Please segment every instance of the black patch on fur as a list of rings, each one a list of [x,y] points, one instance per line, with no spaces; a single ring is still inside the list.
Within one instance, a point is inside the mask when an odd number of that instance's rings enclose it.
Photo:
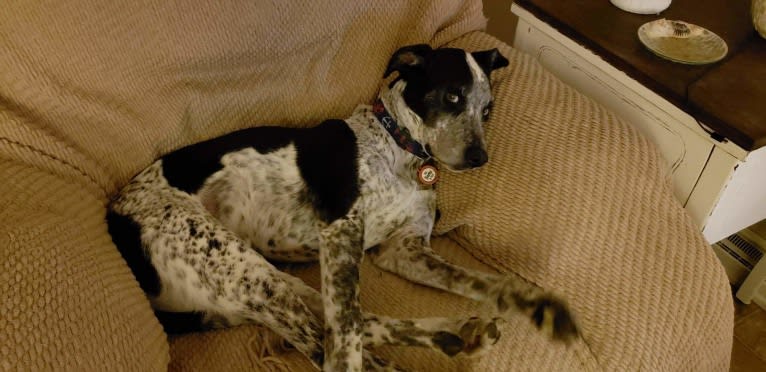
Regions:
[[[322,366],[324,363],[324,354],[323,350],[319,349],[320,350],[314,350],[311,355],[310,357],[312,361],[314,361],[316,365]]]
[[[406,87],[403,93],[403,97],[408,106],[423,119],[425,124],[429,125],[437,115],[447,113],[458,114],[465,110],[465,96],[473,84],[473,75],[466,59],[466,52],[460,49],[450,48],[441,48],[430,51],[420,51],[420,57],[422,61],[415,66],[409,66],[399,69],[394,68],[407,83]],[[458,102],[454,103],[447,100],[447,94],[456,94],[459,98]],[[391,58],[398,58],[396,54]]]
[[[464,341],[458,336],[448,332],[438,331],[432,338],[432,342],[442,350],[445,354],[449,356],[453,356],[462,351],[465,346]]]
[[[545,315],[545,311],[551,304],[549,300],[542,300],[537,306],[534,311],[532,316],[535,323],[539,328],[542,324],[544,320]]]
[[[118,214],[110,210],[105,218],[108,224],[108,231],[123,258],[127,263],[143,291],[151,296],[157,296],[160,292],[161,286],[158,273],[144,253],[140,238],[141,231],[139,225],[129,217]]]
[[[486,288],[487,287],[485,283],[479,280],[474,280],[474,281],[471,286],[472,289],[479,291],[484,291]]]
[[[491,75],[489,74],[494,70],[504,67],[508,66],[509,62],[505,57],[500,54],[497,48],[493,48],[495,49],[473,52],[471,53],[473,58],[482,69],[487,77]]]
[[[193,219],[187,218],[186,220],[187,224],[189,227],[189,232],[190,236],[194,237],[197,235],[198,231],[196,228],[197,227],[197,223]]]
[[[269,286],[268,282],[264,281],[263,283],[262,281],[262,288],[265,295],[267,299],[269,299],[274,296],[274,292],[270,285]]]
[[[358,152],[355,134],[343,120],[328,120],[315,127],[302,129],[275,127],[260,127],[241,130],[228,135],[183,148],[163,157],[163,173],[171,186],[190,193],[196,192],[210,175],[222,168],[220,159],[227,153],[251,147],[263,155],[293,143],[297,152],[297,165],[308,188],[310,199],[320,218],[329,223],[345,215],[359,195],[358,170]]]
[[[170,185],[186,192],[193,193],[197,191],[208,177],[222,168],[220,161],[221,157],[227,153],[251,147],[260,153],[267,153],[286,146],[290,143],[296,129],[273,127],[256,127],[242,130],[220,137],[182,148],[166,155],[162,159],[163,174],[168,181]]]
[[[204,313],[198,312],[167,312],[155,310],[155,315],[158,319],[163,327],[165,333],[173,335],[186,333],[204,331],[203,323]]]
[[[358,153],[356,137],[345,121],[336,119],[323,122],[319,126],[301,131],[301,135],[297,137],[295,142],[297,150],[297,164],[311,195],[312,203],[319,217],[324,221],[329,223],[347,214],[359,194],[358,171]]]
[[[400,76],[413,72],[416,72],[423,69],[423,63],[425,62],[425,58],[432,53],[433,49],[427,44],[417,44],[403,47],[394,52],[384,73],[384,78],[388,77],[392,72],[396,71],[400,72]]]
[[[209,239],[208,244],[210,249],[216,249],[216,250],[221,248],[221,242],[217,239]]]

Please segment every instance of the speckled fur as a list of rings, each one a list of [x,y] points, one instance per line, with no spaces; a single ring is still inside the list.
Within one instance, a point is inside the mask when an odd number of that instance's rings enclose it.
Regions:
[[[146,256],[156,270],[161,284],[159,294],[149,296],[154,309],[173,312],[204,312],[208,327],[224,327],[247,323],[260,323],[275,331],[325,371],[388,370],[398,368],[366,351],[371,347],[386,344],[432,347],[449,355],[479,355],[498,340],[497,318],[444,319],[395,319],[363,313],[359,304],[359,265],[367,249],[377,266],[413,281],[492,304],[502,316],[520,310],[555,338],[568,340],[577,333],[565,304],[554,296],[513,275],[504,276],[474,271],[447,263],[428,247],[435,214],[435,192],[418,184],[415,172],[424,161],[399,148],[366,105],[361,105],[346,122],[357,137],[359,196],[345,216],[333,221],[322,221],[312,209],[306,186],[296,166],[296,148],[291,145],[263,154],[252,148],[229,152],[221,159],[222,169],[209,176],[200,190],[192,195],[171,186],[163,175],[161,159],[136,176],[109,206],[114,213],[129,217],[140,226],[140,239]],[[478,136],[484,147],[481,124],[464,116],[426,130],[418,115],[409,110],[401,95],[407,82],[401,81],[380,96],[393,117],[423,143],[438,141],[461,144],[461,151]],[[299,262],[320,260],[322,284],[321,295],[298,279],[276,269],[268,260]],[[469,116],[481,118],[482,108],[490,98],[488,78],[476,66],[471,66],[476,86]],[[450,168],[457,168],[458,156],[441,146]],[[452,137],[444,133],[450,125],[458,128]]]

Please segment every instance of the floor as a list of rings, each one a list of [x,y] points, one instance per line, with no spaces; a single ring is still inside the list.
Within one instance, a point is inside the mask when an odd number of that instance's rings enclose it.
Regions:
[[[746,305],[736,300],[734,339],[730,372],[747,372],[766,371],[766,311],[754,304]]]
[[[730,372],[766,372],[766,311],[754,304],[746,305],[736,300],[735,326],[731,365]],[[483,0],[484,12],[488,18],[487,31],[512,46],[517,18],[510,11],[511,0]]]

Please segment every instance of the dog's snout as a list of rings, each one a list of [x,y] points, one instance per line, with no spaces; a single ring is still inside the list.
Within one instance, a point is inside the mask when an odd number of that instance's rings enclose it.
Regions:
[[[485,150],[480,146],[475,145],[468,148],[465,153],[465,160],[468,165],[473,168],[479,167],[485,164],[488,160],[488,156]]]

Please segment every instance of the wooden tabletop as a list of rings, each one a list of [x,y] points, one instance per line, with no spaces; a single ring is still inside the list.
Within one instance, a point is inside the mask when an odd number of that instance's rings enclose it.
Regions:
[[[766,145],[766,40],[760,38],[754,30],[750,18],[750,0],[673,0],[669,8],[658,15],[641,15],[625,12],[612,5],[608,0],[516,0],[517,4],[571,39],[581,44],[714,130],[717,134],[730,140],[746,150],[752,150]],[[671,62],[655,56],[638,41],[637,30],[642,24],[660,18],[686,21],[706,28],[722,37],[728,45],[729,53],[723,61],[703,66],[692,66]]]

